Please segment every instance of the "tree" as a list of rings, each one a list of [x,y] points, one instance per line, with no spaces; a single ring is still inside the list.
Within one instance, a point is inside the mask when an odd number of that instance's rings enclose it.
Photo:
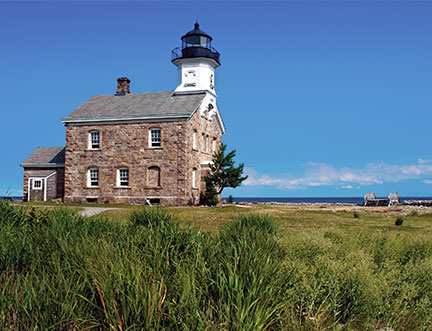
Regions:
[[[216,198],[217,200],[217,195],[221,194],[224,188],[230,187],[233,188],[238,187],[249,176],[242,176],[243,172],[244,164],[240,163],[237,168],[234,165],[234,158],[237,152],[234,150],[225,155],[225,152],[228,145],[221,143],[218,151],[214,153],[212,163],[210,166],[210,173],[205,177],[206,187],[206,191],[205,195],[207,203],[208,204]]]

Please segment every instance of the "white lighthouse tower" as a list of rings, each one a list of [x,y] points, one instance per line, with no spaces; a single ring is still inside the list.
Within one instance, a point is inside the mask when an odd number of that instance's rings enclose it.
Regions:
[[[220,67],[220,54],[211,45],[212,37],[207,34],[203,31],[199,29],[199,24],[195,23],[194,29],[190,31],[181,37],[182,42],[182,46],[177,48],[172,51],[172,63],[178,67],[178,85],[175,90],[175,94],[186,94],[206,91],[216,99],[215,84],[215,68]]]

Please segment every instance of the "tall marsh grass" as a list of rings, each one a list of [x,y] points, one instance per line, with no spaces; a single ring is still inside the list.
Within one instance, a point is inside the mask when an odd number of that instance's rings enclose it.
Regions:
[[[92,330],[109,329],[118,330],[318,330],[342,327],[347,330],[362,330],[388,326],[395,329],[412,330],[432,329],[432,239],[423,236],[417,237],[402,236],[397,232],[383,232],[359,234],[338,230],[305,234],[286,234],[283,240],[279,239],[277,227],[269,217],[255,215],[239,218],[224,226],[219,233],[209,233],[180,225],[173,216],[155,208],[143,208],[133,213],[127,224],[113,222],[101,217],[85,218],[70,210],[54,210],[47,212],[16,207],[0,200],[0,329],[21,330]]]

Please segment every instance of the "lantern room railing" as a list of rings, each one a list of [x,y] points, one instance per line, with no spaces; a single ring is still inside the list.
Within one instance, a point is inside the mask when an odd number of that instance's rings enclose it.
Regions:
[[[214,59],[219,65],[220,63],[220,54],[215,48],[211,47],[212,48],[198,47],[190,47],[182,48],[178,47],[172,50],[171,62],[177,59],[186,58],[205,57]]]

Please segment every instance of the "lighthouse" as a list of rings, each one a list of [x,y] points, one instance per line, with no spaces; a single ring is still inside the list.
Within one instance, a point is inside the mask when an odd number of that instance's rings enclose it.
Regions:
[[[200,29],[199,24],[195,22],[194,29],[181,36],[182,46],[175,48],[172,52],[172,63],[178,67],[178,85],[175,90],[175,94],[186,94],[200,92],[207,92],[215,97],[217,96],[215,90],[215,69],[220,66],[220,55],[218,51],[212,47],[212,37]]]

